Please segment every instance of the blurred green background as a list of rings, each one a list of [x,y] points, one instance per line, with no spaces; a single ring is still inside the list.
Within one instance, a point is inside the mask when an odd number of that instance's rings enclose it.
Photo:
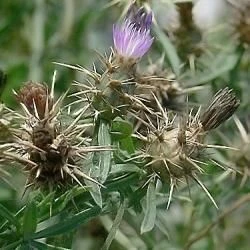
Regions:
[[[0,69],[7,74],[7,84],[0,86],[1,100],[12,108],[17,108],[17,103],[12,94],[12,89],[18,90],[23,83],[29,80],[51,83],[54,70],[57,70],[56,90],[59,94],[67,89],[75,79],[79,77],[75,71],[53,64],[53,62],[76,64],[89,68],[97,61],[96,51],[102,53],[109,52],[112,45],[112,26],[119,18],[130,1],[86,0],[14,0],[0,2]],[[250,64],[250,56],[249,45],[243,42],[235,35],[236,31],[226,27],[229,21],[224,21],[209,33],[204,33],[200,30],[190,21],[192,5],[190,1],[175,1],[154,0],[141,2],[148,2],[154,11],[155,18],[159,25],[154,27],[155,42],[149,56],[154,60],[165,54],[165,65],[170,71],[175,73],[177,79],[185,88],[200,85],[206,85],[203,90],[190,95],[190,101],[205,105],[208,100],[218,89],[228,86],[234,89],[237,95],[241,100],[241,105],[237,113],[244,125],[249,122]],[[112,249],[146,249],[169,250],[181,249],[193,231],[198,232],[213,219],[217,217],[218,213],[204,194],[198,188],[191,184],[193,202],[186,198],[189,194],[187,189],[180,187],[168,212],[166,209],[167,189],[165,197],[159,196],[156,229],[140,236],[140,224],[143,218],[130,209],[126,214],[118,235],[112,245]],[[250,249],[250,208],[249,203],[230,216],[222,220],[214,230],[207,237],[195,245],[194,250],[246,250]],[[207,166],[208,172],[202,176],[204,182],[220,206],[220,212],[229,207],[231,203],[241,196],[250,192],[249,180],[243,187],[240,187],[241,178],[232,179],[230,173]],[[81,227],[74,238],[75,249],[100,249],[108,233],[114,214],[95,219],[85,226]],[[21,198],[26,178],[18,169],[14,169],[15,177],[10,179],[12,189],[2,179],[0,185],[0,202],[14,212],[26,201]],[[232,121],[224,125],[221,130],[229,145],[241,145],[239,133]],[[169,11],[174,2],[177,3],[181,14],[180,27],[172,29]],[[234,157],[234,153],[213,152],[229,165]],[[67,238],[63,236],[52,240],[61,244],[67,246]],[[216,132],[212,141],[226,143]],[[147,62],[148,56],[143,61]]]
[[[0,67],[7,75],[8,79],[5,88],[1,88],[1,99],[10,106],[16,105],[12,95],[12,89],[19,89],[23,82],[30,80],[51,83],[53,72],[58,67],[51,62],[59,62],[84,65],[89,68],[95,60],[95,49],[101,53],[108,49],[112,44],[112,24],[118,17],[119,13],[116,8],[110,9],[105,7],[109,1],[87,0],[58,1],[48,0],[40,0],[28,1],[14,0],[0,2]],[[58,91],[62,91],[68,88],[74,78],[74,73],[61,67],[58,71],[56,87]]]

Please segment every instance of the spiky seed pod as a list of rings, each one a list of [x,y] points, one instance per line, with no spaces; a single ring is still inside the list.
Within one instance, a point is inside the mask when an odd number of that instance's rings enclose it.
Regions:
[[[234,0],[227,0],[231,7],[230,20],[230,21],[234,28],[236,36],[240,39],[241,42],[248,44],[250,44],[250,4],[249,0],[238,1]]]
[[[203,171],[201,164],[206,164],[207,158],[204,154],[204,149],[212,146],[205,144],[204,140],[209,130],[217,127],[234,113],[238,106],[239,102],[230,89],[226,88],[218,92],[214,97],[211,103],[205,112],[200,115],[200,108],[195,116],[192,116],[192,112],[188,114],[180,114],[178,123],[174,122],[174,119],[171,119],[171,113],[164,110],[158,100],[155,98],[159,108],[161,115],[158,119],[158,124],[155,128],[152,122],[148,122],[150,128],[147,140],[146,156],[150,158],[149,166],[159,175],[163,182],[171,181],[171,191],[177,180],[190,177],[196,181],[205,191],[214,203],[212,198],[204,186],[197,177],[198,173],[202,173]]]
[[[83,119],[80,126],[78,124],[88,107],[80,110],[80,114],[69,124],[65,124],[61,119],[62,111],[63,107],[62,102],[66,94],[60,96],[58,100],[54,100],[54,92],[55,74],[50,92],[47,85],[34,82],[29,82],[22,87],[20,91],[16,95],[20,101],[25,115],[18,115],[23,118],[22,122],[14,132],[14,142],[3,144],[3,152],[4,158],[8,161],[16,161],[24,164],[24,168],[28,174],[28,178],[26,188],[30,186],[49,188],[57,187],[76,182],[82,185],[79,179],[87,179],[98,184],[98,182],[85,174],[83,166],[86,154],[90,152],[105,150],[110,150],[108,147],[88,146],[87,138],[83,138],[84,128],[85,128]],[[67,112],[68,118],[72,115]]]
[[[146,151],[152,158],[152,162],[151,165],[156,172],[164,179],[162,180],[168,181],[169,177],[178,179],[183,177],[187,175],[192,175],[192,171],[197,170],[199,171],[199,168],[193,160],[198,159],[200,154],[204,147],[203,144],[204,136],[201,123],[195,118],[190,115],[186,124],[180,124],[178,125],[170,118],[169,113],[165,113],[165,117],[167,117],[168,123],[163,126],[161,126],[154,132],[149,134],[148,139],[148,147]]]

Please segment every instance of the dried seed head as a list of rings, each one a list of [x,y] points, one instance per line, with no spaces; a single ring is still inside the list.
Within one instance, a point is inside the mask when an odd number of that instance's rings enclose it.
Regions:
[[[141,69],[137,68],[137,73],[136,71],[135,79],[138,84],[138,88],[135,93],[140,96],[151,102],[153,108],[155,103],[152,93],[153,92],[162,105],[163,103],[166,108],[177,110],[182,106],[179,102],[179,98],[183,91],[181,85],[177,82],[173,73],[168,71],[164,66],[164,56],[154,62],[150,62],[150,64],[146,67]]]
[[[204,130],[207,131],[217,128],[217,127],[231,117],[239,106],[240,102],[236,97],[232,90],[232,89],[227,88],[227,87],[223,89],[218,91],[213,98],[210,104],[204,112],[200,119]]]
[[[17,98],[20,102],[24,104],[28,110],[32,115],[35,115],[36,109],[40,119],[43,119],[44,117],[46,105],[48,105],[48,109],[50,110],[52,106],[52,101],[48,93],[48,89],[45,83],[41,84],[36,82],[30,81],[26,83],[25,83],[18,93]]]

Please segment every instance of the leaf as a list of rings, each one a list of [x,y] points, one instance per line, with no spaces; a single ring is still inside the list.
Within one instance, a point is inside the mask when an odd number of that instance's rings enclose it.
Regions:
[[[135,149],[133,141],[131,137],[129,137],[122,139],[120,142],[120,147],[122,150],[126,150],[128,153],[133,154],[135,151]]]
[[[48,244],[37,241],[32,241],[30,242],[31,246],[35,247],[35,249],[42,250],[69,250],[71,249],[60,247],[58,247]]]
[[[31,248],[29,243],[27,243],[23,242],[18,248],[18,250],[30,250]]]
[[[112,165],[111,172],[111,174],[119,174],[123,173],[134,172],[143,173],[143,170],[134,164],[126,163],[128,164],[116,164]]]
[[[32,239],[46,238],[55,236],[60,234],[67,233],[78,227],[82,224],[86,222],[93,217],[98,216],[101,211],[100,207],[95,206],[95,207],[90,208],[80,212],[72,217],[68,219],[46,228],[34,234],[33,233]]]
[[[31,201],[27,203],[26,208],[24,213],[23,222],[23,231],[24,239],[28,239],[36,230],[37,224],[37,210],[36,205],[34,201]]]
[[[62,211],[70,201],[72,201],[73,198],[83,193],[87,192],[87,188],[85,187],[76,187],[78,186],[74,187],[66,193],[66,196],[60,197],[57,202],[59,204],[55,204],[57,205],[57,209],[58,211]]]
[[[89,191],[96,204],[101,208],[102,206],[102,198],[101,187],[97,184],[91,181],[87,180],[85,180],[85,184],[89,187],[90,187]]]
[[[101,183],[104,183],[106,180],[108,176],[111,167],[112,155],[112,151],[110,150],[106,150],[108,151],[99,152],[99,165],[100,175],[98,176]],[[111,139],[109,131],[109,125],[105,122],[101,120],[100,122],[98,134],[98,145],[101,146],[111,146]]]
[[[133,127],[131,123],[119,117],[116,117],[113,121],[111,127],[111,132],[112,139],[116,140],[120,140],[125,138],[131,135],[133,131]]]
[[[160,26],[155,25],[154,30],[155,34],[156,32],[157,37],[161,42],[163,46],[165,52],[172,68],[173,72],[178,76],[180,75],[180,70],[181,62],[179,58],[176,50],[174,46],[166,35],[159,27]]]
[[[135,212],[140,213],[142,212],[142,208],[141,201],[144,196],[145,198],[146,192],[147,192],[146,187],[142,186],[144,187],[140,187],[132,193],[129,201],[129,207],[132,206],[135,211]]]
[[[20,240],[19,240],[8,245],[1,248],[3,250],[11,250],[15,249],[22,243],[22,239]]]
[[[155,186],[153,182],[148,183],[148,187],[146,197],[146,207],[145,214],[141,227],[141,234],[142,234],[149,231],[153,229],[155,223],[156,215],[156,201]]]
[[[11,212],[2,205],[0,203],[0,216],[1,216],[7,220],[13,225],[16,227],[16,228],[18,232],[21,226],[17,219],[14,216]]]
[[[110,230],[109,229],[109,233],[101,250],[108,250],[112,242],[116,235],[116,233],[120,225],[125,211],[126,203],[123,201],[120,206],[119,208],[116,216],[112,226]]]

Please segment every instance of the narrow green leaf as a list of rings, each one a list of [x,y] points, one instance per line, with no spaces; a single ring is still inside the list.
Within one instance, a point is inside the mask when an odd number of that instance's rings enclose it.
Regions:
[[[19,230],[21,226],[18,221],[11,212],[2,205],[0,203],[0,216],[1,216],[7,220]]]
[[[103,183],[105,182],[107,178],[111,167],[112,155],[112,151],[105,151],[99,153],[99,167],[100,173],[99,180],[102,184]],[[98,145],[101,146],[111,146],[111,139],[109,131],[109,125],[105,122],[101,120],[100,122],[98,134]]]
[[[112,242],[116,235],[116,233],[119,227],[123,217],[125,210],[126,205],[125,201],[123,201],[120,206],[119,208],[116,216],[112,226],[106,239],[104,244],[102,248],[102,250],[108,250]]]
[[[18,220],[21,216],[22,215],[24,210],[25,210],[25,206],[23,206],[17,213],[16,212],[14,216],[16,220],[17,222]],[[0,231],[4,231],[8,225],[8,220],[4,222],[0,227]],[[21,226],[18,221],[19,226],[18,229],[18,231],[21,227]]]
[[[74,187],[70,190],[69,191],[66,195],[65,197],[58,199],[58,211],[62,211],[70,201],[72,201],[73,198],[83,193],[87,192],[87,188],[85,187],[76,187],[78,186]]]
[[[179,58],[176,50],[174,46],[171,42],[167,36],[159,27],[160,26],[155,25],[154,28],[154,32],[155,32],[158,39],[160,40],[168,59],[173,71],[176,74],[177,78],[180,74],[180,70],[181,62]]]
[[[28,239],[36,230],[37,224],[37,210],[36,205],[34,201],[29,201],[31,202],[28,202],[24,213],[23,224],[23,231],[24,239]]]
[[[93,217],[97,216],[101,211],[100,207],[95,206],[95,207],[90,208],[83,211],[66,220],[60,222],[56,224],[46,228],[34,234],[33,233],[32,239],[36,239],[43,238],[52,237],[60,234],[67,233],[78,227],[82,224],[86,222]]]
[[[141,234],[142,234],[149,231],[153,229],[155,223],[156,215],[156,203],[155,184],[152,182],[150,182],[147,189],[146,200],[146,207],[145,214],[141,227]]]
[[[101,208],[102,208],[102,198],[101,187],[97,184],[91,181],[87,180],[85,180],[85,184],[89,187],[90,187],[89,191],[96,204]]]
[[[98,165],[97,165],[99,161],[99,155],[92,153],[88,158],[85,163],[85,169],[88,173],[89,176],[95,179],[99,176],[100,176],[100,169]],[[101,191],[99,185],[89,180],[85,179],[84,181],[92,197],[96,203],[99,207],[102,207],[102,196]],[[96,159],[97,157],[97,161]]]
[[[41,209],[43,209],[43,207],[46,207],[50,205],[51,201],[55,200],[54,199],[55,192],[50,192],[48,195],[43,198],[41,202],[40,201],[38,205],[37,203],[37,207]]]
[[[59,247],[48,244],[37,241],[32,241],[30,242],[31,246],[35,247],[35,249],[42,250],[69,250],[71,249],[60,247]]]
[[[123,173],[134,172],[143,173],[143,170],[134,164],[126,163],[128,164],[116,164],[112,165],[111,172],[113,174],[119,174]]]
[[[12,250],[17,248],[22,242],[21,238],[20,240],[19,240],[8,245],[1,248],[3,250]]]

